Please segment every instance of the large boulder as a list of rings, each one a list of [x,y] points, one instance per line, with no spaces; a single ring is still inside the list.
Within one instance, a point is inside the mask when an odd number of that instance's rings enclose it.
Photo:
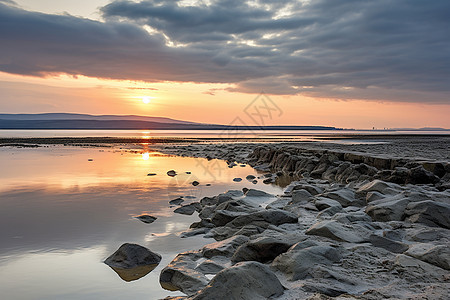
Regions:
[[[226,269],[218,273],[204,289],[190,299],[195,300],[208,300],[217,299],[240,300],[263,300],[280,296],[284,293],[284,288],[274,273],[267,266],[257,262],[241,262],[232,267]]]
[[[332,247],[323,245],[318,245],[296,250],[294,246],[293,249],[276,257],[272,264],[273,267],[286,274],[287,278],[290,280],[297,280],[304,279],[308,274],[312,267],[316,265],[330,265],[341,260],[341,256],[338,250]]]
[[[146,248],[136,244],[125,243],[116,251],[105,260],[104,263],[111,267],[124,281],[130,282],[141,278],[153,270],[161,262],[161,255],[153,252]]]
[[[431,183],[433,184],[439,182],[440,178],[435,175],[431,172],[428,171],[423,168],[423,166],[419,166],[409,170],[408,175],[406,181],[406,183],[417,184],[427,184]]]
[[[416,223],[423,223],[430,226],[438,226],[450,229],[450,205],[446,203],[438,202],[430,200],[426,200],[428,201],[413,202],[407,205],[405,212],[408,217],[409,221]]]
[[[370,236],[371,232],[364,227],[356,224],[351,225],[341,223],[335,220],[326,220],[317,223],[310,227],[305,233],[308,235],[313,235],[326,237],[332,239],[339,241],[355,243],[360,243],[368,241],[368,237]]]
[[[248,214],[244,212],[243,212],[224,210],[216,210],[212,216],[211,218],[211,222],[216,226],[223,226],[240,216],[243,216]]]
[[[343,207],[354,206],[362,206],[364,205],[364,201],[355,197],[355,193],[352,189],[343,188],[338,190],[334,191],[327,192],[322,194],[324,197],[329,198],[335,200],[340,203]]]
[[[318,197],[315,201],[314,203],[317,208],[317,209],[322,210],[332,207],[336,207],[342,209],[342,208],[341,204],[337,201],[332,199],[322,197]]]
[[[363,196],[365,197],[367,193],[372,192],[378,192],[386,195],[401,191],[403,189],[398,184],[385,182],[377,179],[363,185],[356,191],[356,195],[359,196]]]
[[[179,290],[188,295],[192,295],[206,286],[209,282],[208,278],[202,273],[196,270],[197,264],[197,260],[201,258],[197,253],[192,252],[180,253],[167,267],[166,267],[161,271],[160,278],[160,283],[163,288],[172,291]]]
[[[139,266],[159,264],[161,260],[161,255],[157,254],[142,246],[135,244],[125,243],[116,251],[105,260],[104,263],[112,267],[119,268],[127,269],[134,268]]]

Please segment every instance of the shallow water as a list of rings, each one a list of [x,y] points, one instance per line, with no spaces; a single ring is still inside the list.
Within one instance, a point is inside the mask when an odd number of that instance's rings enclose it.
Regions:
[[[229,168],[224,161],[170,156],[148,151],[139,153],[110,148],[103,149],[53,146],[28,149],[4,147],[0,149],[0,280],[1,299],[119,299],[141,297],[148,299],[157,299],[182,293],[163,290],[159,284],[159,273],[178,253],[199,247],[213,241],[200,236],[183,239],[176,235],[198,219],[196,213],[192,216],[173,214],[174,207],[169,208],[168,201],[179,196],[197,197],[184,202],[198,201],[202,196],[212,196],[230,189],[255,188],[276,194],[281,193],[281,187],[270,185],[249,183],[244,177],[250,174],[258,175],[250,166]],[[125,282],[113,270],[102,262],[124,242],[137,243],[161,254],[163,258],[159,266],[147,275],[135,281]],[[133,217],[142,213],[148,213],[159,218],[154,223],[146,225]],[[166,172],[171,169],[177,170],[178,176],[168,177]],[[201,184],[195,188],[190,184],[195,179]],[[242,182],[232,182],[234,177],[243,177]],[[155,172],[157,176],[146,176]]]

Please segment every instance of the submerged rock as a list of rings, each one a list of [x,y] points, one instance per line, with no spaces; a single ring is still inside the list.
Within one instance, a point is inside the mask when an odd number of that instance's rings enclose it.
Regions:
[[[176,171],[174,170],[169,170],[167,173],[168,176],[173,177],[177,175]]]
[[[233,181],[236,182],[241,182],[242,180],[242,178],[234,178]]]
[[[174,210],[174,213],[182,214],[187,215],[191,215],[196,211],[200,211],[202,208],[200,204],[201,203],[195,202],[190,204],[181,206]]]
[[[172,205],[180,205],[183,201],[184,203],[184,199],[183,199],[179,197],[179,198],[174,199],[169,201],[169,204]]]
[[[141,215],[136,217],[135,218],[143,222],[148,224],[152,223],[157,219],[156,217],[144,214],[145,215]]]

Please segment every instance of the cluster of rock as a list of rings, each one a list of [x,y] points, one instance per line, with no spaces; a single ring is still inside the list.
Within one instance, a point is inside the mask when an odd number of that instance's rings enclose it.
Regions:
[[[275,196],[257,190],[231,191],[212,197],[205,197],[195,206],[201,220],[180,236],[187,237],[201,233],[218,241],[200,249],[179,254],[161,273],[160,282],[165,289],[183,291],[187,296],[172,299],[219,299],[225,295],[227,299],[392,299],[446,299],[450,293],[450,191],[446,189],[449,175],[447,163],[430,163],[376,159],[328,152],[296,152],[295,148],[257,147],[248,159],[251,163],[272,172],[296,173],[305,177],[288,185],[283,195]],[[397,178],[385,177],[388,172]]]
[[[327,150],[314,150],[310,149],[306,150],[298,147],[290,146],[277,147],[265,146],[260,146],[255,148],[253,152],[248,158],[250,164],[260,169],[273,170],[302,175],[304,177],[322,178],[331,182],[349,183],[353,181],[357,181],[378,179],[399,184],[433,184],[441,190],[450,188],[450,163],[443,161],[417,160],[405,158],[394,158],[351,152],[343,152]]]

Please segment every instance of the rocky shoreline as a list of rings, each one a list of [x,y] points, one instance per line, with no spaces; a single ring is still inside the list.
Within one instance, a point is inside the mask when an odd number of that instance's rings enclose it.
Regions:
[[[272,195],[256,190],[231,191],[212,197],[204,197],[195,207],[199,214],[200,221],[193,224],[182,236],[187,237],[200,233],[218,240],[198,250],[179,254],[160,274],[160,283],[165,289],[182,291],[188,296],[167,298],[168,299],[242,299],[446,299],[450,293],[450,166],[445,153],[439,160],[411,157],[397,157],[304,145],[282,144],[236,144],[223,145],[202,144],[160,147],[159,151],[180,155],[223,159],[228,161],[230,167],[240,163],[248,163],[262,172],[261,177],[269,183],[286,174],[296,175],[301,178],[287,186],[283,195]]]

